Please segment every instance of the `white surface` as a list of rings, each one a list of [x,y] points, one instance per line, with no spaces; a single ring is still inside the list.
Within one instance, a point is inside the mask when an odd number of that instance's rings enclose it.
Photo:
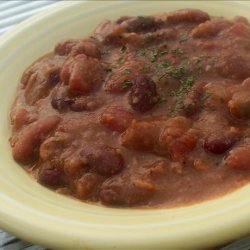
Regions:
[[[0,35],[2,34],[14,25],[37,13],[47,8],[48,6],[57,2],[56,0],[52,0],[48,1],[0,1]]]

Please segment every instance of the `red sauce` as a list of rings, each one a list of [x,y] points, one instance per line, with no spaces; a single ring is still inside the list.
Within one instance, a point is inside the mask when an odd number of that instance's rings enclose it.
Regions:
[[[230,20],[211,16],[199,10],[181,10],[175,12],[152,16],[122,17],[115,21],[106,20],[100,24],[89,38],[62,41],[55,46],[54,52],[41,58],[35,62],[24,72],[11,113],[12,133],[10,140],[14,159],[23,166],[43,185],[86,201],[99,202],[109,206],[180,206],[213,198],[233,190],[249,182],[250,176],[250,42],[250,24],[243,16]]]

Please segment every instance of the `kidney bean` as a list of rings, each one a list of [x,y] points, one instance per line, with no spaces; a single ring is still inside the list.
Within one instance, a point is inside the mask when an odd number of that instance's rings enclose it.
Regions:
[[[28,111],[28,110],[24,108],[20,108],[15,111],[13,116],[11,117],[11,121],[15,129],[19,129],[26,125],[27,125],[32,122],[36,119],[36,115],[34,115],[34,113]]]
[[[224,163],[227,167],[237,170],[249,170],[250,168],[250,156],[249,158],[250,152],[250,143],[249,139],[246,139],[243,143],[234,148],[230,151],[229,152],[228,156],[225,158]]]
[[[230,110],[231,113],[236,117],[242,119],[249,119],[250,117],[250,89],[244,89],[243,87],[243,89],[233,94],[232,99],[228,102],[228,106]]]
[[[59,55],[68,55],[75,56],[79,54],[84,54],[90,57],[99,58],[100,58],[100,53],[99,48],[96,42],[95,42],[91,39],[83,39],[85,40],[77,39],[68,39],[70,40],[66,40],[59,43],[55,46],[54,52]]]
[[[206,23],[202,23],[193,29],[191,34],[192,34],[193,37],[198,38],[205,38],[215,36],[232,25],[232,22],[224,19],[222,18],[219,18],[211,20],[204,22]]]
[[[87,40],[82,40],[74,46],[73,47],[70,53],[70,55],[75,56],[81,54],[85,54],[86,56],[95,58],[100,59],[101,55],[99,48],[97,44],[97,43],[90,39],[85,39]]]
[[[215,67],[220,75],[227,78],[242,80],[248,77],[250,77],[250,60],[245,57],[244,57],[232,49],[230,53],[229,52],[225,52],[222,50],[220,54],[221,55],[216,62]]]
[[[58,69],[56,69],[54,70],[49,73],[47,82],[48,84],[53,86],[54,85],[58,84],[60,81],[60,70]]]
[[[161,20],[157,20],[156,18],[148,16],[137,16],[139,17],[129,19],[121,24],[123,27],[125,23],[126,29],[126,31],[131,32],[151,32],[155,31],[161,27],[163,23]]]
[[[48,161],[52,160],[56,157],[60,158],[60,154],[61,154],[65,146],[69,144],[71,139],[70,135],[66,133],[58,132],[56,132],[55,135],[50,137],[43,141],[43,142],[40,147],[39,154],[40,152],[40,157],[42,160],[43,161]]]
[[[115,22],[116,24],[120,24],[125,21],[130,19],[133,17],[126,16],[122,16],[118,18]]]
[[[70,40],[65,40],[60,42],[55,46],[54,50],[55,54],[62,55],[68,55],[72,49],[79,41],[80,40],[74,39],[68,39]]]
[[[73,111],[77,112],[84,111],[92,111],[97,109],[100,105],[100,100],[97,101],[96,98],[89,96],[82,96],[74,98],[74,99],[70,105],[70,109]]]
[[[184,133],[183,135],[176,139],[175,139],[169,143],[168,147],[168,151],[171,156],[173,160],[180,161],[190,152],[195,148],[197,141],[197,136],[190,133]]]
[[[101,114],[100,118],[100,122],[105,126],[110,129],[114,131],[121,132],[125,131],[128,128],[134,117],[132,113],[123,109],[116,107],[109,107]]]
[[[170,162],[166,160],[160,160],[148,165],[143,167],[143,175],[144,173],[146,177],[154,179],[164,177],[166,173],[170,166]]]
[[[154,184],[150,181],[139,178],[133,178],[125,176],[121,176],[110,179],[103,183],[100,190],[100,196],[101,202],[107,205],[126,206],[130,206],[134,205],[145,204],[151,199],[155,192],[156,188]]]
[[[186,155],[193,150],[196,145],[199,134],[198,130],[191,128],[191,120],[185,117],[181,116],[176,116],[178,117],[171,118],[167,120],[165,127],[162,131],[159,137],[158,142],[158,150],[163,154],[169,154],[173,160],[178,161],[183,160]]]
[[[119,65],[117,69],[112,70],[112,71],[107,77],[105,85],[105,89],[107,92],[114,93],[121,93],[126,91],[131,88],[134,82],[134,80],[137,76],[140,68],[143,64],[141,61],[137,60],[128,60],[128,61],[121,65]]]
[[[211,19],[210,18],[208,14],[200,10],[192,9],[185,9],[176,11],[173,12],[168,14],[166,19],[167,21],[167,22],[176,24],[177,23],[183,22],[200,23],[201,23]]]
[[[220,131],[220,133],[212,133],[206,136],[203,141],[203,148],[212,153],[217,154],[221,154],[225,152],[229,149],[239,140],[239,136],[237,134],[230,132]]]
[[[82,161],[82,157],[81,157],[77,154],[67,158],[66,159],[64,162],[64,171],[66,175],[73,177],[78,177],[82,175],[83,173],[87,172],[88,168],[86,162]]]
[[[51,187],[55,187],[62,186],[64,183],[64,176],[62,170],[52,167],[48,168],[48,166],[47,166],[44,168],[40,169],[39,173],[38,174],[38,182],[44,185]]]
[[[141,112],[146,112],[153,108],[157,102],[157,96],[156,86],[152,79],[145,75],[141,75],[136,78],[135,82],[131,88],[130,91],[128,98],[129,103],[132,107],[135,110]]]
[[[83,54],[79,55],[75,56],[77,57],[70,57],[65,63],[62,69],[61,74],[60,76],[63,82],[69,85],[69,87],[70,91],[78,93],[88,93],[101,84],[103,75],[103,69],[100,63],[97,59],[87,57]]]
[[[81,156],[83,161],[85,161],[88,166],[93,169],[98,173],[104,176],[111,176],[118,173],[123,169],[124,165],[124,161],[119,149],[113,148],[109,146],[105,145],[91,145],[87,148],[83,149],[80,153]]]
[[[32,157],[34,157],[41,143],[50,132],[55,129],[59,122],[60,122],[60,118],[59,117],[54,115],[55,116],[49,116],[41,119],[36,122],[35,122],[28,127],[21,133],[20,134],[18,139],[13,148],[13,156],[16,161],[21,163],[25,163],[29,161]]]
[[[78,198],[82,199],[86,199],[90,197],[93,199],[94,196],[95,198],[95,194],[93,193],[96,193],[96,197],[101,183],[101,182],[100,178],[96,175],[92,173],[86,173],[77,181],[76,186],[76,194]]]
[[[121,35],[124,31],[124,28],[121,27],[121,25],[117,24],[113,21],[108,20],[104,20],[104,21],[100,23],[94,31],[93,33],[94,37],[105,44],[121,44]]]
[[[122,145],[123,145],[128,148],[138,150],[144,150],[153,151],[158,142],[159,135],[166,125],[166,122],[167,118],[163,116],[164,117],[155,117],[152,119],[137,120],[133,120],[129,127],[128,128],[122,135]]]
[[[68,90],[68,86],[60,86],[54,90],[51,95],[51,104],[54,109],[56,109],[61,112],[67,110],[72,102],[73,102],[72,98],[69,97]]]

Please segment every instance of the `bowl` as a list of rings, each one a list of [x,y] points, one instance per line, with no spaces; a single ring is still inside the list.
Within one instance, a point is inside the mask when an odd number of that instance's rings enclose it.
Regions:
[[[58,249],[190,249],[210,247],[233,240],[250,232],[250,185],[245,186],[225,196],[190,206],[165,209],[126,209],[110,208],[85,203],[55,193],[38,184],[13,160],[8,140],[10,133],[9,112],[18,82],[23,71],[30,63],[40,56],[52,50],[55,43],[62,39],[83,37],[89,35],[99,22],[107,18],[113,19],[125,14],[134,15],[150,14],[184,8],[197,8],[206,11],[210,14],[231,17],[238,15],[249,16],[250,4],[246,2],[208,1],[151,1],[105,2],[101,1],[79,2],[69,2],[61,2],[40,14],[25,21],[4,35],[0,39],[0,66],[1,70],[0,79],[0,93],[1,97],[0,108],[2,121],[0,125],[0,202],[0,227],[5,230],[31,242]]]

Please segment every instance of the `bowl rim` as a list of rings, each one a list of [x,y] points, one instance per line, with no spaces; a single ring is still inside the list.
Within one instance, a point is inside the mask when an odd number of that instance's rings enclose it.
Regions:
[[[206,243],[206,236],[214,237],[215,241],[220,242],[218,235],[222,230],[225,234],[223,240],[229,239],[232,234],[232,228],[242,228],[234,234],[238,236],[250,231],[250,213],[250,198],[240,204],[235,204],[229,208],[220,213],[213,213],[207,218],[196,217],[192,222],[203,223],[203,229],[196,225],[190,227],[188,219],[183,225],[183,230],[178,229],[178,225],[168,225],[168,229],[164,223],[157,232],[160,234],[153,239],[151,237],[145,238],[145,232],[149,232],[153,229],[144,228],[144,232],[133,237],[134,230],[129,231],[125,237],[122,233],[129,228],[113,227],[117,230],[116,241],[121,247],[136,246],[140,250],[141,242],[138,246],[138,241],[144,242],[144,246],[162,245],[167,239],[173,246],[174,242],[178,242],[180,238],[191,241],[200,238],[200,243],[193,246],[201,246]],[[21,207],[19,202],[15,202],[0,192],[0,197],[4,204],[0,208],[0,221],[1,227],[7,231],[12,232],[25,239],[42,244],[46,243],[49,246],[56,247],[59,245],[54,243],[54,239],[60,237],[61,243],[59,246],[61,249],[73,242],[67,238],[65,233],[60,226],[53,225],[53,218],[50,222],[44,221],[41,223],[44,217],[39,214],[39,211],[30,211],[30,218],[33,220],[27,221],[27,216],[29,211]],[[8,47],[7,43],[15,38],[27,28],[41,22],[49,16],[55,15],[60,12],[64,12],[67,8],[77,6],[84,3],[86,9],[96,8],[96,4],[90,1],[80,2],[69,1],[67,2],[60,2],[51,6],[46,10],[28,19],[17,25],[0,37],[0,51]],[[86,240],[91,241],[96,241],[95,244],[96,249],[103,249],[103,246],[108,248],[113,246],[111,243],[114,231],[110,232],[103,232],[108,229],[108,224],[103,223],[103,227],[94,229],[89,225],[85,225],[89,232],[85,232],[85,235],[77,234],[76,240],[83,239],[84,245]],[[191,206],[191,209],[198,209],[205,204],[213,208],[216,204],[217,199],[212,201],[208,201],[201,204]],[[119,209],[110,209],[106,216],[114,213],[117,216],[127,216],[128,209],[125,213]],[[114,4],[114,1],[97,1],[100,8],[109,4]],[[171,230],[175,232],[179,231],[179,235],[169,232],[170,237],[166,237],[166,230]],[[149,211],[141,212],[146,216],[150,216],[155,212]],[[187,209],[186,207],[175,209],[174,210],[180,213]],[[132,210],[136,216],[140,216],[141,210]],[[159,215],[164,217],[165,209],[159,209]],[[225,1],[231,4],[247,4],[241,1],[236,3],[231,1]],[[18,206],[22,212],[23,218],[15,210]],[[229,201],[223,197],[218,199],[226,203]],[[36,233],[30,236],[30,232],[40,231],[40,236]],[[39,224],[34,224],[36,217],[40,219]],[[219,220],[221,224],[217,224],[217,228],[214,228],[214,223]],[[235,211],[239,211],[239,208],[241,211],[240,215],[235,216]],[[143,229],[143,223],[136,228]],[[21,232],[19,229],[25,226],[25,229]],[[121,1],[121,3],[129,3],[129,1]],[[46,235],[50,235],[50,238],[46,240]],[[98,243],[96,240],[96,235],[98,235]],[[237,200],[233,192],[232,196]],[[52,224],[53,227],[49,228]],[[58,231],[53,230],[56,228]],[[92,209],[90,204],[90,210]]]

